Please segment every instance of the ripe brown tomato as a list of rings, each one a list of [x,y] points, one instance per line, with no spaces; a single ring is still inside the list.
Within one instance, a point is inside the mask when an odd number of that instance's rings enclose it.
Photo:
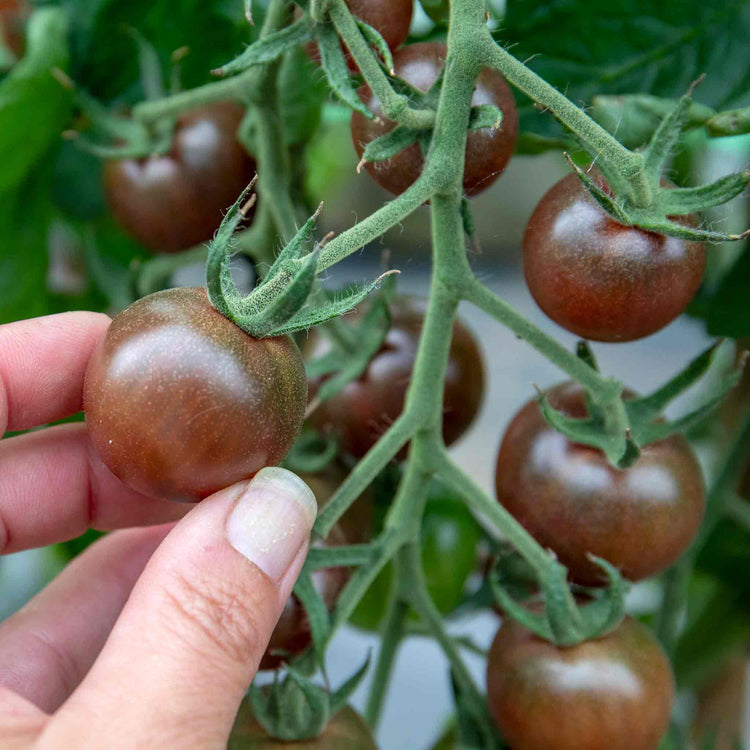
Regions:
[[[381,348],[371,360],[365,372],[336,395],[322,403],[312,414],[312,423],[323,432],[337,435],[342,449],[358,458],[364,456],[402,412],[415,361],[424,315],[416,303],[402,298],[391,306],[392,325]],[[445,383],[443,426],[443,435],[447,445],[453,443],[465,432],[479,411],[484,389],[484,369],[481,353],[473,336],[463,324],[457,321],[454,328]],[[310,358],[322,353],[325,342],[319,337],[310,342]],[[310,383],[312,395],[320,385],[319,381]],[[403,450],[398,458],[406,456]]]
[[[575,443],[546,423],[535,398],[528,402],[516,415],[505,433],[497,460],[496,487],[498,500],[543,546],[552,549],[568,569],[572,580],[583,585],[595,585],[605,582],[602,571],[587,558],[588,553],[601,557],[619,568],[625,578],[635,581],[654,575],[671,565],[690,544],[701,522],[705,502],[701,470],[688,442],[678,434],[646,446],[635,464],[623,470],[612,467],[602,452],[596,448]],[[588,414],[583,390],[575,383],[562,383],[546,393],[551,405],[571,418],[584,418]]]
[[[125,231],[146,247],[156,252],[177,252],[210,240],[221,222],[223,212],[232,205],[255,174],[255,163],[235,137],[244,112],[238,105],[225,102],[194,110],[180,117],[177,122],[170,151],[166,154],[139,159],[110,160],[106,163],[104,174],[107,201],[114,215]]]
[[[663,328],[684,311],[700,285],[705,265],[705,251],[703,243],[687,241],[620,224],[606,214],[587,191],[577,176],[572,173],[556,183],[542,198],[532,214],[523,241],[524,270],[529,290],[540,307],[554,322],[581,337],[604,342],[625,342],[645,337]],[[675,221],[689,225],[696,224],[694,217],[674,217]],[[605,187],[600,175],[593,171],[591,176]]]
[[[391,50],[397,49],[408,37],[413,11],[413,0],[345,0],[347,6],[352,14],[379,32]],[[310,57],[317,62],[321,59],[317,44],[313,42],[305,46]],[[356,72],[358,68],[342,42],[342,47],[350,70]]]
[[[116,317],[89,361],[84,386],[84,411],[92,444],[108,468],[128,485],[148,495],[165,499],[195,502],[231,484],[250,477],[265,466],[278,463],[288,451],[301,428],[306,402],[306,384],[303,360],[297,346],[288,336],[255,340],[212,307],[203,288],[180,288],[158,292],[135,302]]]
[[[489,652],[487,668],[487,691],[490,710],[506,740],[516,750],[655,750],[668,727],[674,693],[674,682],[670,665],[658,642],[649,630],[635,620],[627,619],[608,635],[564,649],[543,640],[512,620],[505,621],[496,636]]]
[[[32,9],[26,0],[0,0],[0,44],[7,46],[18,58],[22,57],[24,50],[24,34],[25,26]]]
[[[503,113],[502,126],[497,130],[486,128],[468,131],[463,186],[467,195],[475,195],[486,189],[499,177],[512,156],[518,131],[518,117],[514,98],[502,74],[486,68],[479,76],[472,100],[472,106],[487,104],[496,105]],[[406,46],[393,54],[395,74],[416,89],[426,93],[436,81],[445,62],[447,51],[445,45],[437,43],[419,43]],[[392,158],[377,162],[366,162],[365,168],[373,179],[384,188],[394,194],[401,194],[417,180],[424,166],[424,158],[420,145],[415,143]],[[383,117],[379,101],[366,85],[359,90],[360,98],[379,119],[371,120],[357,112],[353,113],[351,123],[352,140],[358,156],[362,156],[367,145],[375,139],[388,133],[395,127],[395,123]]]
[[[312,639],[310,624],[304,607],[299,599],[293,594],[287,601],[260,664],[260,670],[272,670],[306,650]],[[325,547],[369,542],[372,536],[373,520],[372,490],[367,490],[356,501],[333,528],[325,541]],[[332,463],[319,473],[299,475],[313,491],[320,509],[325,505],[346,477],[346,471],[336,463]],[[315,570],[312,574],[312,581],[327,608],[332,609],[350,576],[350,569],[338,567]]]
[[[349,706],[344,707],[332,718],[321,735],[314,739],[289,742],[271,738],[254,717],[249,701],[245,700],[241,705],[227,746],[228,750],[267,750],[271,748],[283,748],[289,750],[377,750],[371,731],[362,718]]]

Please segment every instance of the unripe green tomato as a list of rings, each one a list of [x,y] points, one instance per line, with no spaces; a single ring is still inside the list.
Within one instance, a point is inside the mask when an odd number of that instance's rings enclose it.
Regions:
[[[422,7],[425,12],[435,24],[444,25],[448,23],[450,11],[450,5],[449,0],[421,0]]]
[[[441,614],[448,615],[456,609],[462,600],[467,579],[477,568],[477,547],[483,535],[480,527],[462,502],[450,494],[444,487],[437,486],[430,494],[422,525],[421,558],[428,591]],[[381,624],[389,603],[392,583],[392,566],[390,562],[373,582],[350,619],[351,624],[364,630],[377,631]]]

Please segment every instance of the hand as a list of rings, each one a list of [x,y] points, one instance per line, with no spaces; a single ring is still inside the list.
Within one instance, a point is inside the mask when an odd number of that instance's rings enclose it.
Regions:
[[[281,468],[264,468],[253,480],[233,485],[193,507],[151,499],[130,490],[111,474],[90,448],[84,423],[55,426],[0,441],[0,554],[72,539],[90,527],[108,529],[142,526],[109,534],[86,551],[28,605],[0,625],[0,747],[46,747],[225,747],[237,710],[304,561],[317,506],[310,490],[297,476]],[[67,313],[0,326],[0,435],[56,420],[80,410],[84,374],[90,354],[110,324],[107,316],[88,313]]]

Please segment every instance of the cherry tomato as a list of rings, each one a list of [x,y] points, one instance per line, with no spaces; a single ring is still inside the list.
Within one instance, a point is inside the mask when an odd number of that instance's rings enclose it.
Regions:
[[[287,601],[260,664],[261,671],[275,669],[306,650],[311,643],[312,635],[307,614],[300,600],[293,594]],[[373,510],[371,491],[368,490],[357,500],[332,529],[324,544],[328,546],[369,542],[372,536]],[[348,568],[329,568],[316,570],[312,575],[313,583],[328,609],[332,609],[350,576]],[[334,462],[318,474],[299,474],[313,491],[321,508],[325,505],[346,476],[345,470]]]
[[[382,346],[370,362],[367,369],[360,378],[349,384],[337,395],[321,404],[312,414],[312,423],[323,432],[335,434],[344,450],[356,457],[363,457],[385,431],[402,412],[416,356],[424,315],[414,304],[402,299],[392,306],[392,325]],[[446,444],[451,445],[464,433],[474,419],[480,407],[484,385],[484,373],[481,353],[475,340],[467,328],[456,321],[445,383],[443,433]],[[311,357],[321,352],[325,343],[318,339],[311,342]],[[311,393],[319,386],[319,382],[312,382]],[[399,459],[406,456],[405,450],[399,454]]]
[[[278,463],[288,451],[301,428],[306,402],[306,380],[301,354],[289,336],[254,340],[212,307],[203,288],[182,288],[161,291],[137,301],[117,316],[89,361],[84,388],[84,410],[92,444],[111,471],[128,485],[148,495],[173,500],[195,502],[224,487],[253,475],[262,467]]]
[[[501,128],[497,131],[487,128],[468,131],[463,185],[467,194],[475,195],[489,187],[500,175],[505,168],[513,152],[518,129],[518,116],[513,96],[502,75],[495,71],[486,68],[479,76],[471,105],[491,104],[500,108],[504,115]],[[436,81],[443,67],[447,53],[445,45],[437,43],[416,43],[398,50],[393,56],[395,74],[416,89],[426,93]],[[388,160],[377,162],[367,162],[365,167],[374,180],[385,189],[397,195],[403,192],[418,179],[424,164],[424,157],[418,142]],[[383,118],[379,102],[367,85],[360,89],[360,98],[379,119],[371,120],[354,111],[351,122],[351,135],[357,154],[361,157],[367,144],[393,129],[396,123]]]
[[[705,265],[705,249],[702,243],[690,242],[623,225],[610,218],[588,193],[578,178],[572,173],[556,183],[543,197],[532,214],[523,241],[524,269],[529,290],[540,307],[555,323],[584,338],[608,342],[630,341],[647,336],[661,329],[683,312],[700,285]],[[675,221],[690,225],[695,224],[693,217],[674,217]],[[594,172],[593,177],[604,187],[600,176]]]
[[[290,742],[275,739],[269,736],[254,717],[249,701],[245,700],[241,705],[228,744],[228,750],[265,750],[269,748],[283,748],[289,750],[377,750],[371,731],[362,718],[349,706],[344,707],[333,717],[319,737],[311,740]]]
[[[379,32],[391,50],[397,49],[408,37],[413,11],[413,0],[345,0],[347,6],[352,14]],[[320,57],[317,44],[311,43],[306,48],[310,57],[314,60],[319,61]],[[342,42],[342,47],[350,70],[357,72],[356,65],[346,49]]]
[[[487,687],[489,707],[504,737],[515,750],[655,750],[668,727],[674,692],[673,676],[668,660],[651,632],[636,621],[627,618],[612,632],[604,637],[567,648],[558,647],[537,637],[514,621],[505,621],[490,648],[487,667]]]
[[[243,116],[243,110],[234,103],[221,103],[194,110],[180,117],[177,122],[171,149],[167,154],[141,159],[109,160],[105,166],[105,188],[108,202],[116,218],[125,231],[146,247],[156,252],[177,252],[210,240],[221,222],[223,213],[237,198],[255,174],[255,163],[237,140],[236,133]]]
[[[603,573],[587,557],[588,553],[604,558],[620,569],[625,578],[635,581],[654,575],[671,565],[690,544],[699,527],[704,507],[704,491],[701,470],[687,441],[678,434],[646,446],[634,465],[624,470],[613,468],[599,449],[574,443],[546,423],[535,399],[528,402],[516,415],[505,433],[497,461],[496,478],[497,497],[504,507],[523,524],[542,546],[551,548],[568,568],[572,581],[592,586],[603,582]],[[546,393],[552,406],[574,419],[588,415],[583,390],[575,383],[563,383]]]
[[[430,487],[430,495],[422,523],[421,546],[421,558],[428,592],[439,610],[444,616],[452,613],[462,601],[468,578],[477,570],[478,556],[477,548],[482,538],[482,532],[478,524],[462,502],[451,494],[446,487],[437,481]],[[392,568],[390,563],[373,582],[350,619],[351,624],[368,631],[378,631],[389,604],[392,581]]]
[[[24,41],[24,27],[31,11],[28,3],[24,0],[0,0],[0,45],[5,45],[19,58],[23,55]]]

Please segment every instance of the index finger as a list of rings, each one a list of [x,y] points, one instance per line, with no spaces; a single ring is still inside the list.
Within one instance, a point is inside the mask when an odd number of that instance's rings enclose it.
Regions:
[[[7,430],[23,430],[74,414],[82,408],[83,379],[90,356],[98,342],[105,334],[110,322],[109,317],[103,314],[88,312],[67,312],[49,316],[0,325],[0,436]]]

